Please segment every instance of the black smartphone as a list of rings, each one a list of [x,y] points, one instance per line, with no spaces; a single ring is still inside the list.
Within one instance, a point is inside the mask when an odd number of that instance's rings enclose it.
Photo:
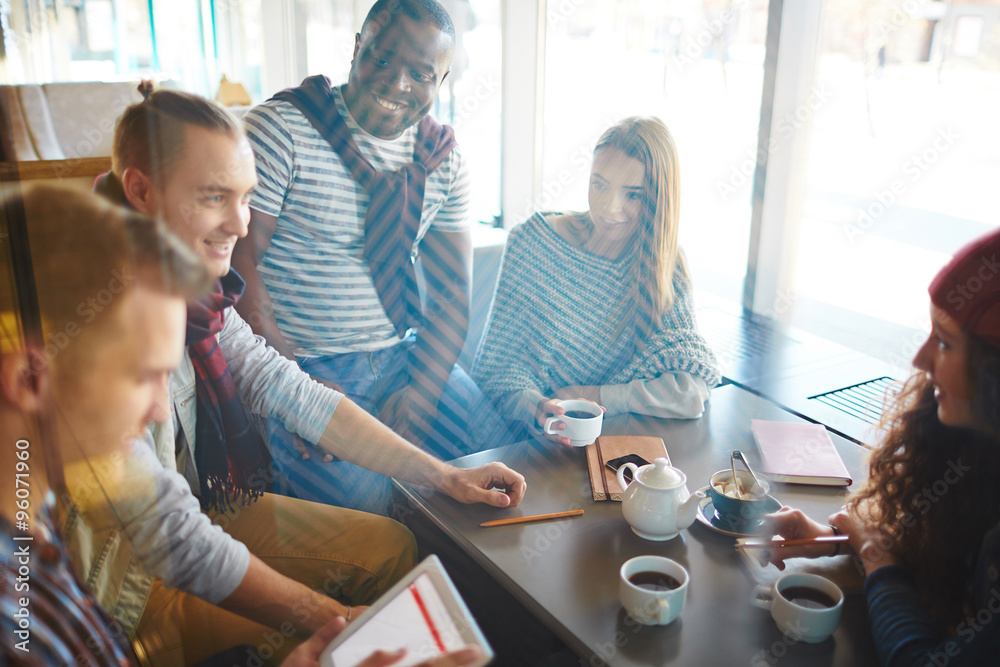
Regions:
[[[623,456],[607,461],[606,466],[611,470],[616,471],[622,466],[627,463],[632,463],[639,467],[649,464],[649,462],[639,455],[633,454],[628,454]],[[632,482],[632,474],[631,470],[626,470],[624,476],[628,482]]]

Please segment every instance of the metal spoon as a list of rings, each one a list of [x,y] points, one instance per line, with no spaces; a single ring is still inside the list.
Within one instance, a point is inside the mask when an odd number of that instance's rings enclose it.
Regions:
[[[742,494],[740,487],[739,480],[736,473],[735,461],[738,454],[742,458],[739,450],[733,450],[731,453],[731,463],[732,477],[733,483],[736,489],[738,499],[742,499]]]
[[[735,461],[735,458],[739,458],[753,479],[753,485],[751,488],[751,495],[753,494],[753,490],[759,487],[763,490],[764,488],[757,478],[754,472],[746,459],[740,450],[733,450],[731,454],[731,460]],[[738,483],[736,488],[739,488]],[[735,478],[735,471],[734,473],[734,480]]]

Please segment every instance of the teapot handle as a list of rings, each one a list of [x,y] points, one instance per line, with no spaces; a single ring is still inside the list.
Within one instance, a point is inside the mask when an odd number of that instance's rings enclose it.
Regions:
[[[623,493],[630,483],[625,481],[624,473],[626,469],[631,468],[632,478],[634,481],[637,470],[636,464],[629,462],[619,467],[616,475],[619,486],[623,490]]]

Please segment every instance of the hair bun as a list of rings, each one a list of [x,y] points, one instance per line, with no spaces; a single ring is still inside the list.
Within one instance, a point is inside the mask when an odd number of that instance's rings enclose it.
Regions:
[[[142,80],[138,85],[137,89],[142,96],[144,101],[147,100],[152,93],[154,88],[152,80]]]

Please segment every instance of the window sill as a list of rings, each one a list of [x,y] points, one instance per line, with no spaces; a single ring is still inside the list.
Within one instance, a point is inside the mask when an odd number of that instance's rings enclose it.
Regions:
[[[96,176],[111,169],[111,157],[91,157],[60,160],[49,160],[10,162],[0,162],[0,182],[27,181],[46,179],[80,178],[78,177]]]

